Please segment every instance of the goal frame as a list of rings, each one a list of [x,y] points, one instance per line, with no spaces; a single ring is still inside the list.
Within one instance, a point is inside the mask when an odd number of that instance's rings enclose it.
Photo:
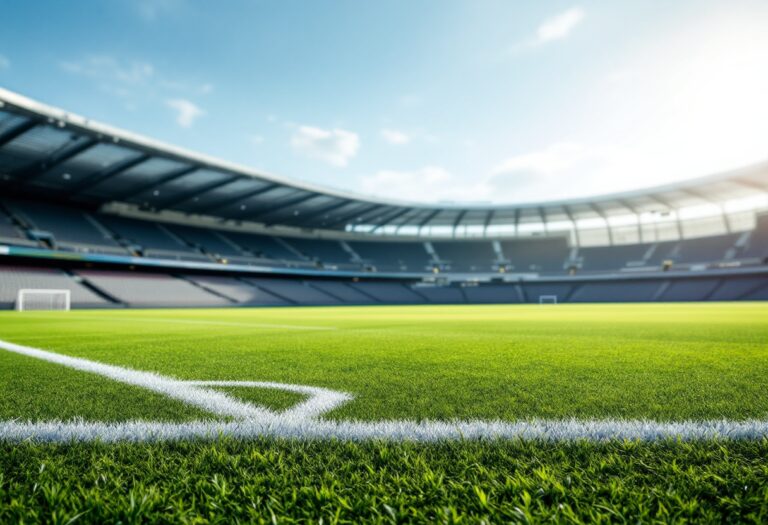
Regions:
[[[557,305],[558,303],[558,296],[556,295],[539,295],[539,305],[547,305],[552,304]]]
[[[39,295],[50,294],[48,295],[60,294],[64,296],[64,309],[60,311],[70,311],[71,307],[71,291],[67,289],[34,289],[27,288],[18,290],[15,307],[16,311],[30,311],[24,308],[25,302],[25,297],[32,295]],[[47,311],[55,311],[52,308]]]

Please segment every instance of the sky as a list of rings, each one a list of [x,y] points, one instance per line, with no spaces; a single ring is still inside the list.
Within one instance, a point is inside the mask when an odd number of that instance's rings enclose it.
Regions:
[[[40,101],[124,129],[271,173],[368,195],[425,202],[515,203],[579,197],[634,189],[712,174],[768,159],[768,0],[513,1],[509,0],[230,0],[218,2],[185,0],[80,0],[71,2],[0,0],[0,85]]]

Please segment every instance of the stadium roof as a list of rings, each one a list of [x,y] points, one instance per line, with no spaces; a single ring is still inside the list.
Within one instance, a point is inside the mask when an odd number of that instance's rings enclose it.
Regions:
[[[530,223],[551,224],[559,221],[582,222],[592,219],[603,220],[626,215],[657,214],[664,215],[677,210],[704,205],[721,207],[724,202],[768,193],[768,163],[664,186],[579,199],[504,205],[486,205],[451,203],[426,204],[382,199],[317,186],[265,173],[162,143],[53,108],[0,88],[0,189],[98,205],[120,201],[158,212],[165,210],[217,217],[221,219],[316,229],[382,231],[465,227],[484,232],[495,227]]]

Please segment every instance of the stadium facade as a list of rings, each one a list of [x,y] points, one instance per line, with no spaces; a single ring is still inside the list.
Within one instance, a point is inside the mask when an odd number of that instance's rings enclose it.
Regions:
[[[582,199],[511,205],[418,204],[361,196],[269,175],[109,127],[0,89],[0,308],[14,307],[21,289],[69,290],[72,307],[190,306],[475,303],[659,301],[768,300],[768,163],[660,187]]]

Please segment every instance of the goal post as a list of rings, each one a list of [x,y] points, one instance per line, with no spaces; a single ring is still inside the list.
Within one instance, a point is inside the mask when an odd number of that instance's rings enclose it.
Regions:
[[[556,295],[540,295],[539,298],[539,303],[540,305],[549,304],[558,304],[558,296]]]
[[[20,289],[17,294],[16,307],[16,311],[42,310],[69,311],[71,306],[71,290],[42,289]]]

